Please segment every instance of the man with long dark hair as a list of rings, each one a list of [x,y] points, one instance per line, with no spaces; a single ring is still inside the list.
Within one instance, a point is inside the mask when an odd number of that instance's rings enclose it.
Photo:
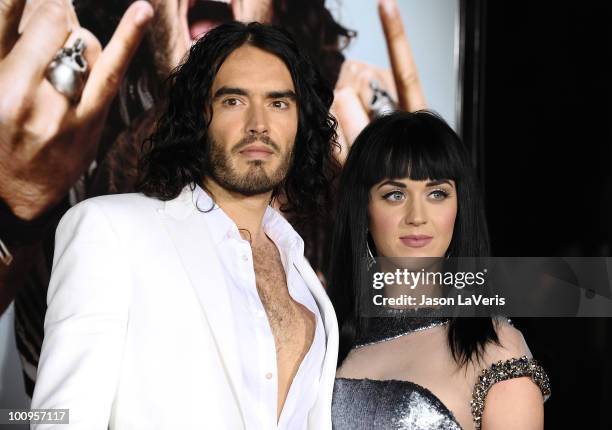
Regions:
[[[312,220],[328,203],[336,122],[329,114],[332,92],[286,32],[266,25],[233,23],[217,27],[192,47],[187,61],[170,76],[168,102],[143,156],[138,187],[144,193],[97,197],[70,208],[57,229],[54,265],[50,284],[44,339],[32,408],[69,408],[70,424],[85,428],[190,428],[199,421],[209,428],[331,429],[330,410],[337,352],[337,324],[331,303],[303,254],[303,242],[288,222],[268,204],[281,194],[285,209]]]
[[[151,0],[147,2],[130,0],[30,0],[8,0],[0,11],[0,99],[0,316],[14,299],[16,341],[22,363],[26,394],[32,396],[42,340],[47,291],[53,255],[54,234],[59,218],[71,206],[88,197],[134,191],[137,164],[143,139],[152,133],[160,100],[159,86],[176,66],[202,32],[229,20],[266,22],[284,26],[321,70],[325,80],[333,86],[344,60],[341,50],[354,34],[334,20],[323,0],[294,1],[284,0],[239,0],[229,1]],[[40,73],[63,44],[69,46],[78,36],[87,44],[84,53],[90,72],[87,84],[93,89],[77,103],[68,104],[64,95],[55,91]],[[307,254],[315,266],[322,259],[320,243],[305,237]],[[11,50],[18,62],[9,63]],[[23,24],[31,20],[37,24],[29,27]],[[21,52],[16,48],[21,34]]]
[[[193,41],[210,29],[228,20],[268,22],[285,27],[320,70],[328,83],[335,85],[336,95],[332,110],[337,118],[340,147],[335,156],[342,162],[352,140],[368,121],[369,104],[373,97],[369,81],[380,81],[403,109],[414,110],[425,103],[395,0],[379,0],[381,17],[396,81],[395,86],[390,74],[353,61],[345,61],[342,51],[355,35],[332,17],[333,4],[322,0],[139,0],[76,0],[71,2],[60,0],[8,0],[0,12],[0,125],[0,316],[14,298],[16,343],[20,355],[27,395],[32,395],[41,347],[47,288],[53,255],[54,232],[60,217],[68,208],[87,197],[134,191],[138,160],[143,139],[153,131],[160,96],[159,85],[179,62]],[[63,44],[68,48],[77,37],[85,42],[84,58],[88,61],[90,72],[81,101],[68,103],[66,97],[53,89],[40,72]],[[320,224],[294,224],[306,242],[305,252],[312,265],[320,269],[326,261],[324,228],[332,223],[325,220]],[[24,25],[30,20],[37,25]],[[11,63],[11,56],[19,60]]]

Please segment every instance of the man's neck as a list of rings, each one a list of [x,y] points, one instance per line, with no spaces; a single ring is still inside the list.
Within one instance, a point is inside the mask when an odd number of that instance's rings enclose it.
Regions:
[[[209,178],[205,178],[203,182],[204,187],[211,196],[215,202],[236,224],[242,236],[248,239],[252,246],[257,246],[262,243],[266,238],[263,228],[262,221],[266,210],[271,198],[272,192],[250,196],[246,196],[242,194],[229,191],[221,186],[215,181]],[[245,237],[244,230],[249,232]]]

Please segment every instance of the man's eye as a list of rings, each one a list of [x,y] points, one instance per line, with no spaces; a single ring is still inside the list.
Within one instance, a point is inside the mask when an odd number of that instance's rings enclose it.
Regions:
[[[277,101],[273,101],[272,104],[273,107],[279,109],[286,109],[290,106],[289,105],[287,102],[278,100]]]
[[[240,104],[240,100],[235,98],[229,98],[222,101],[223,105],[232,106],[236,106]]]
[[[388,193],[383,196],[384,199],[390,201],[394,202],[403,200],[405,195],[401,192],[396,190]]]

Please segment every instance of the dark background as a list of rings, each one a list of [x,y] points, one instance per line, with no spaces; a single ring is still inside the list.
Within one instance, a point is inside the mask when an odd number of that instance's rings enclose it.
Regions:
[[[512,2],[461,0],[463,56],[463,115],[461,123],[463,137],[471,145],[484,190],[494,256],[610,256],[612,239],[612,3],[608,1],[540,2]],[[611,429],[610,408],[612,401],[612,318],[524,318],[514,320],[516,326],[522,331],[533,354],[547,370],[551,379],[552,395],[545,405],[545,428]]]

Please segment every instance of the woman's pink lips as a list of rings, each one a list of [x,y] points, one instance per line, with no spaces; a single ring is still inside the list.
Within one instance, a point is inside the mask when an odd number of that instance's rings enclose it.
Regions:
[[[425,246],[430,243],[433,237],[424,235],[411,235],[407,236],[400,237],[400,239],[404,245],[415,248],[420,248]]]

